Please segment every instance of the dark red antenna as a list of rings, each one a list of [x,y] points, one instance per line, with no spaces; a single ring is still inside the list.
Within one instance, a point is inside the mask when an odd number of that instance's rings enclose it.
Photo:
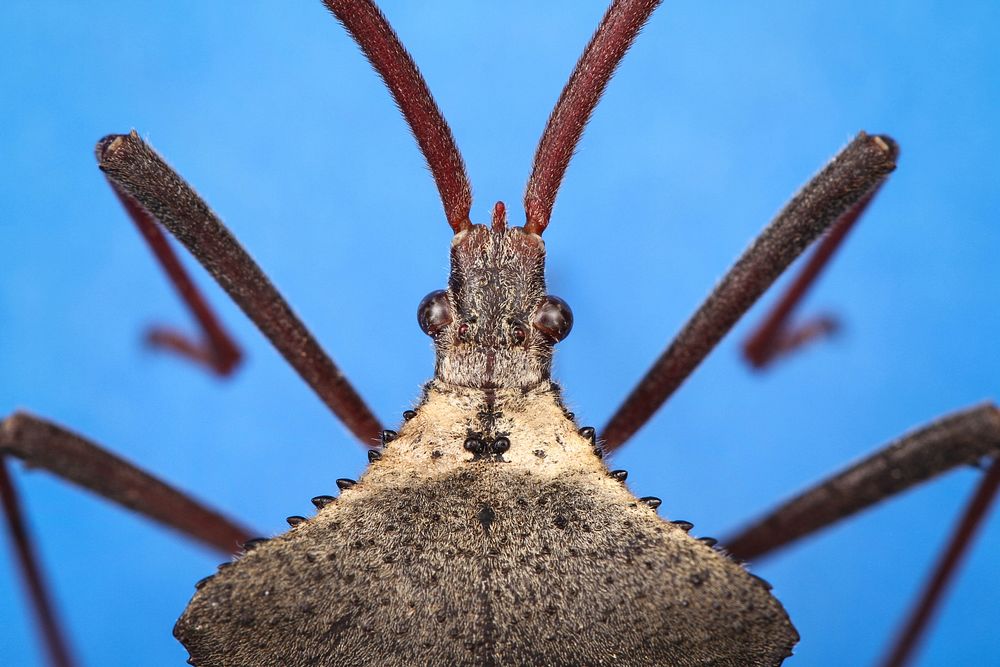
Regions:
[[[662,0],[615,0],[608,10],[576,66],[549,119],[536,152],[533,168],[525,193],[526,231],[541,235],[548,225],[556,196],[568,165],[587,123],[615,70],[644,24]]]
[[[378,7],[369,0],[324,0],[324,4],[349,32],[388,87],[419,145],[438,187],[448,221],[455,233],[471,227],[470,215],[472,199],[471,190],[464,164],[452,134],[417,67]]]

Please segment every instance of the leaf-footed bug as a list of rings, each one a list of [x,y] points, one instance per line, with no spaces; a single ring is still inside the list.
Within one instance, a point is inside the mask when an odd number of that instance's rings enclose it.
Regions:
[[[665,509],[668,508],[669,508],[669,503],[668,503]]]

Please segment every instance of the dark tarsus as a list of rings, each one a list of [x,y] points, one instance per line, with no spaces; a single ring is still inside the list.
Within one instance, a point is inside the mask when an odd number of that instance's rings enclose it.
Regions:
[[[371,447],[381,429],[379,422],[338,367],[326,353],[259,267],[208,206],[136,133],[113,135],[100,140],[97,149],[100,168],[112,182],[173,234],[199,261],[318,396],[363,444]]]
[[[827,229],[846,216],[876,188],[894,168],[898,150],[894,141],[884,136],[870,136],[862,132],[795,196],[744,252],[612,416],[602,433],[607,451],[613,451],[626,442],[653,414],[686,379],[761,295],[802,252]]]
[[[193,281],[183,267],[155,219],[112,180],[108,179],[109,184],[170,280],[201,328],[204,339],[199,341],[192,340],[179,331],[165,327],[151,327],[145,338],[151,346],[172,351],[224,377],[231,375],[237,368],[242,358],[242,351],[225,329]]]
[[[842,216],[825,234],[801,271],[754,331],[743,344],[744,357],[755,369],[765,369],[779,357],[792,353],[812,341],[836,332],[840,325],[836,318],[826,315],[814,316],[796,325],[789,324],[792,314],[857,222],[861,218],[884,183],[883,181]]]

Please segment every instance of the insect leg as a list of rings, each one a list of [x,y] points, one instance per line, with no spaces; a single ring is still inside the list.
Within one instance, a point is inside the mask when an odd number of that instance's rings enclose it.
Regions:
[[[226,554],[232,554],[253,535],[243,527],[103,448],[53,423],[19,411],[0,422],[0,456],[11,456],[21,459],[29,468],[40,468],[176,530]]]
[[[19,458],[30,468],[41,468],[125,507],[157,521],[226,554],[233,554],[251,537],[250,532],[220,514],[95,444],[50,422],[19,411],[0,422],[0,495],[12,542],[53,667],[70,667],[75,664],[70,655],[65,634],[56,617],[50,594],[38,562],[37,553],[30,538],[17,493],[6,466],[8,456]]]
[[[202,199],[134,131],[127,135],[110,135],[99,142],[96,149],[100,168],[117,188],[175,236],[201,263],[319,397],[362,443],[369,445],[381,430],[380,424],[365,402],[252,259]]]
[[[0,453],[0,499],[2,503],[8,529],[31,601],[49,658],[49,663],[54,667],[72,667],[75,663],[71,656],[66,634],[57,618],[47,583],[40,568],[35,548],[28,532],[19,497],[8,472],[5,457]]]
[[[742,316],[793,261],[820,235],[874,190],[894,168],[898,152],[895,142],[882,135],[868,135],[862,132],[811,180],[806,185],[752,243],[718,284],[613,415],[602,433],[606,451],[612,451],[626,442],[653,414],[683,382]]]
[[[961,557],[1000,486],[1000,409],[990,403],[950,414],[900,438],[868,457],[800,494],[723,543],[730,554],[741,559],[757,558],[961,465],[975,465],[988,458],[995,460],[983,479],[885,664],[897,667],[904,664],[913,650]]]
[[[109,184],[150,248],[180,296],[196,319],[205,339],[196,341],[175,330],[163,327],[153,327],[148,330],[146,337],[147,342],[154,347],[170,350],[206,367],[221,376],[228,376],[236,369],[242,357],[241,351],[235,342],[222,326],[219,320],[181,264],[162,231],[152,216],[110,179]]]
[[[763,369],[779,357],[787,354],[818,338],[835,332],[839,324],[835,318],[825,315],[815,316],[797,325],[792,325],[789,321],[794,310],[840,246],[852,228],[868,207],[884,181],[842,215],[818,243],[815,250],[793,282],[757,328],[746,340],[743,345],[744,358],[755,368]]]
[[[868,457],[819,483],[785,503],[724,542],[727,550],[739,559],[752,559],[762,556],[927,480],[962,465],[977,465],[984,459],[1000,456],[1000,409],[988,403],[952,413],[895,440]]]
[[[956,571],[960,561],[986,515],[1000,488],[1000,459],[996,459],[977,488],[947,546],[940,556],[933,572],[884,663],[885,667],[901,667],[908,662],[924,632],[942,595]]]

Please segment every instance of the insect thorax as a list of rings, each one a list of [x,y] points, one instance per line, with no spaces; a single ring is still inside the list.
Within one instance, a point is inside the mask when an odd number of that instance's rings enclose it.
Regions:
[[[543,244],[539,236],[506,226],[497,214],[491,227],[475,226],[455,234],[449,288],[428,295],[417,310],[421,327],[434,339],[437,355],[435,378],[425,388],[421,403],[407,418],[357,484],[346,484],[338,501],[325,503],[314,519],[298,522],[293,530],[255,548],[201,587],[175,629],[197,665],[532,665],[779,664],[797,638],[780,604],[736,563],[656,515],[655,505],[639,500],[603,464],[592,429],[579,429],[549,377],[553,345],[567,335],[573,319],[565,302],[545,294]]]
[[[738,564],[687,534],[684,526],[667,523],[607,471],[587,430],[581,433],[563,408],[557,387],[545,380],[530,388],[487,389],[455,385],[436,379],[427,385],[422,402],[357,483],[292,530],[253,549],[200,588],[174,630],[198,665],[402,665],[777,665],[798,638],[780,604]]]

